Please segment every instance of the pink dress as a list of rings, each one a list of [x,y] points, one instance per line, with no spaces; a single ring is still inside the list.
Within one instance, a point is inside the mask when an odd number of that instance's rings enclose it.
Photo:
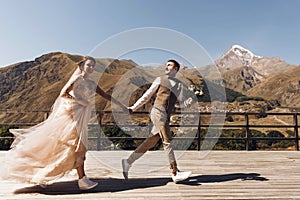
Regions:
[[[27,129],[14,129],[10,130],[16,137],[11,150],[8,151],[5,158],[5,162],[0,168],[1,173],[0,178],[7,180],[14,180],[22,182],[26,182],[39,184],[53,181],[60,178],[73,169],[82,165],[84,161],[87,149],[88,123],[91,116],[92,101],[95,93],[96,84],[90,80],[86,80],[81,76],[76,76],[69,84],[56,100],[53,106],[52,111],[47,120],[37,125]],[[84,100],[90,102],[87,106],[80,105],[77,100]]]

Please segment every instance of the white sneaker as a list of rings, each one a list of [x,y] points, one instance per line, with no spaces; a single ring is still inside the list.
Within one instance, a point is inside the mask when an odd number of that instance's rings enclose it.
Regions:
[[[80,190],[86,190],[91,189],[97,186],[99,184],[96,182],[94,182],[89,179],[87,178],[89,177],[84,176],[84,177],[78,180],[78,185]]]
[[[176,183],[187,179],[191,175],[191,171],[184,172],[178,171],[177,171],[176,175],[172,175],[172,180]]]
[[[127,159],[122,159],[122,163],[123,175],[126,181],[128,178],[128,172],[131,166],[128,162]]]

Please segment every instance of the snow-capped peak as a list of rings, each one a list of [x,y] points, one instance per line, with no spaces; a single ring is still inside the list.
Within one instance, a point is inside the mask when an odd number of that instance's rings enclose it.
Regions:
[[[252,64],[253,58],[261,58],[261,57],[254,54],[249,50],[239,45],[233,45],[226,53],[222,55],[222,57],[218,60],[220,61],[225,60],[223,59],[227,60],[226,58],[230,57],[233,58],[232,56],[236,57],[242,64],[246,66],[250,66]]]
[[[251,57],[255,56],[254,55],[251,51],[246,49],[239,45],[234,45],[231,47],[231,51],[232,51],[237,55],[241,57],[245,56],[250,58]]]

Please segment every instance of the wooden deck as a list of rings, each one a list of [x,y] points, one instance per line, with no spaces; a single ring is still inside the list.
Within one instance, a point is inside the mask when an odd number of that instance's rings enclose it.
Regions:
[[[190,199],[198,200],[205,199],[300,199],[300,152],[292,151],[222,151],[200,152],[196,151],[176,152],[178,159],[179,166],[181,170],[190,170],[194,173],[188,180],[177,184],[173,183],[169,176],[169,171],[164,153],[160,151],[153,152],[149,152],[143,157],[135,163],[130,172],[130,180],[126,181],[122,177],[120,160],[128,155],[130,151],[90,151],[87,156],[86,169],[88,176],[93,180],[99,182],[99,186],[89,191],[82,192],[78,189],[76,179],[76,173],[72,171],[69,175],[56,182],[44,189],[38,186],[5,182],[0,183],[0,200],[13,199],[26,199],[30,200],[39,199],[70,199],[74,200],[79,199],[95,199],[99,200],[104,199],[132,199],[136,200],[143,199],[169,200]],[[0,161],[4,159],[5,152],[0,152]]]

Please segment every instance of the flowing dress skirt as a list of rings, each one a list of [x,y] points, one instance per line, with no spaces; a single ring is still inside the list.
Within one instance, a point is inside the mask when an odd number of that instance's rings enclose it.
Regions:
[[[28,129],[15,129],[9,130],[17,137],[12,145],[12,149],[8,151],[5,157],[4,164],[0,167],[1,173],[0,178],[7,180],[15,180],[21,182],[26,182],[38,184],[50,182],[60,178],[73,169],[83,165],[87,149],[85,144],[87,141],[87,124],[90,117],[90,110],[89,106],[85,107],[75,103],[70,99],[62,97],[58,97],[48,118],[48,119],[39,124]]]

